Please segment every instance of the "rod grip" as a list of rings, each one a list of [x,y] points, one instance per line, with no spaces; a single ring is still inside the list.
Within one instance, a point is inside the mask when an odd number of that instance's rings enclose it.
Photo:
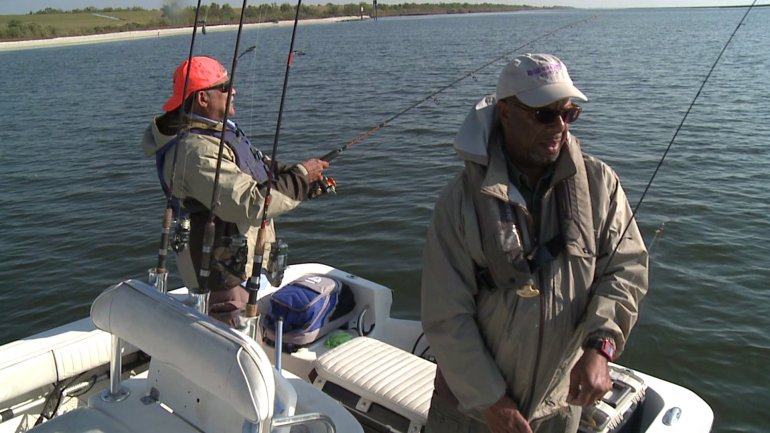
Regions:
[[[158,264],[157,266],[158,272],[166,272],[166,265],[167,255],[170,237],[170,230],[173,214],[171,207],[169,205],[164,211],[162,222],[162,231],[159,249],[158,252]]]
[[[207,224],[204,230],[201,261],[199,274],[203,282],[202,293],[206,293],[210,291],[209,284],[209,279],[213,246],[215,237],[215,223],[212,218]]]
[[[335,158],[342,152],[341,148],[330,151],[318,159],[329,162]]]

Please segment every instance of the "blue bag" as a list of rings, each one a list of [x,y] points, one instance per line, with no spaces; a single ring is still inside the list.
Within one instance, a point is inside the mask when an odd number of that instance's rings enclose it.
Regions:
[[[276,322],[279,317],[283,319],[283,345],[285,350],[293,351],[300,347],[313,343],[331,331],[347,324],[349,318],[352,314],[355,303],[352,292],[347,286],[343,286],[338,280],[322,275],[307,275],[284,286],[270,295],[269,310],[262,318],[261,323],[263,338],[273,343],[275,342],[275,328]]]

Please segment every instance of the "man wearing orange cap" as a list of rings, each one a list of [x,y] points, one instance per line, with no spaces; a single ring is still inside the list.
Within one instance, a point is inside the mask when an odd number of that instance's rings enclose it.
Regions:
[[[191,226],[189,246],[179,252],[177,263],[184,283],[189,288],[204,287],[204,282],[211,291],[209,302],[211,316],[231,325],[235,324],[240,310],[245,306],[248,295],[241,285],[244,276],[250,275],[265,198],[270,162],[269,158],[251,145],[244,132],[229,118],[235,114],[234,103],[236,89],[231,86],[227,70],[216,59],[201,56],[193,57],[189,69],[187,59],[175,70],[173,94],[163,106],[164,114],[153,119],[142,138],[145,154],[156,156],[158,172],[164,191],[180,201],[190,216]],[[295,165],[278,164],[273,183],[268,217],[270,221],[265,238],[268,243],[275,239],[273,218],[296,207],[309,195],[312,183],[322,179],[323,170],[328,167],[328,162],[315,159],[309,159]],[[213,255],[215,259],[207,283],[199,275],[203,242],[203,231],[210,217],[209,211],[217,170],[220,138],[224,129],[225,144],[219,172],[220,203],[216,210],[216,238]],[[247,238],[247,254],[239,255],[233,242],[240,234]],[[228,94],[232,95],[229,111],[225,117]],[[183,96],[188,68],[190,73],[186,92]],[[227,125],[222,124],[227,116]]]
[[[437,359],[438,370],[425,433],[573,433],[577,431],[582,407],[592,406],[611,388],[608,363],[622,351],[638,315],[639,303],[647,291],[647,252],[616,173],[602,161],[583,153],[578,139],[569,132],[569,125],[577,120],[582,110],[574,101],[588,99],[573,83],[563,62],[551,54],[526,54],[515,57],[501,72],[495,94],[482,99],[468,114],[455,139],[454,148],[466,165],[439,196],[424,247],[422,281],[422,318],[425,334]]]

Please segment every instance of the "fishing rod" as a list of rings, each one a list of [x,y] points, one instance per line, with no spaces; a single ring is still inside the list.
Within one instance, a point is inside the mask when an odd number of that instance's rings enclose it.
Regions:
[[[686,111],[655,168],[641,195],[639,200],[627,222],[617,244],[610,255],[602,271],[599,275],[604,275],[623,241],[627,232],[635,218],[639,210],[664,162],[695,104],[716,67],[740,28],[744,23],[748,15],[757,3],[757,0],[755,0],[747,9],[745,13],[734,29],[713,63]],[[658,233],[656,230],[656,238]],[[659,230],[662,230],[662,226]]]
[[[158,262],[156,267],[150,270],[150,282],[161,292],[166,292],[166,284],[168,275],[167,264],[166,265],[170,240],[170,229],[173,218],[174,210],[174,200],[172,194],[179,146],[175,146],[174,150],[171,177],[169,184],[169,189],[166,194],[167,201],[162,220],[162,230],[160,244],[158,252]],[[188,90],[191,67],[197,31],[197,26],[199,22],[199,14],[201,6],[201,0],[198,0],[196,7],[194,22],[185,75],[185,78],[182,95],[186,95]],[[182,136],[181,128],[177,133],[177,140]],[[205,20],[203,23],[203,29],[205,29]],[[189,234],[189,220],[187,227]]]
[[[293,61],[295,40],[302,0],[298,0],[297,3],[289,50],[286,65],[274,139],[264,201],[263,212],[252,262],[252,271],[247,283],[248,299],[244,315],[247,319],[257,317],[257,296],[259,288],[259,281],[263,266],[265,243],[265,235],[267,228],[268,214],[274,177],[277,173],[277,151],[286,96],[290,71]]]
[[[482,70],[533,43],[550,36],[562,30],[578,25],[595,17],[588,18],[579,20],[558,28],[529,41],[513,49],[508,51],[488,62],[458,78],[402,110],[391,116],[362,133],[346,144],[323,155],[320,159],[326,161],[332,160],[351,147],[369,137],[394,120],[415,108],[430,99],[450,88],[469,77],[473,76]]]
[[[240,44],[246,8],[247,0],[243,0],[233,55],[229,83],[229,89],[226,100],[221,132],[210,208],[209,220],[204,229],[201,264],[199,274],[203,282],[202,287],[191,291],[196,297],[196,306],[203,314],[208,314],[208,305],[209,281],[212,252],[216,231],[216,211],[220,204],[221,188],[220,181],[221,169],[225,144],[225,134],[227,130],[227,123],[233,96],[232,90],[234,86],[239,55]]]

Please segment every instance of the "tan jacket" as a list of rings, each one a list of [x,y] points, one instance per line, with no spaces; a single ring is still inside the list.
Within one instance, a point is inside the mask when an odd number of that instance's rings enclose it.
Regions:
[[[639,303],[647,291],[647,253],[626,198],[615,173],[604,163],[582,153],[577,139],[571,135],[555,165],[551,184],[543,197],[539,239],[547,241],[561,230],[565,241],[561,252],[531,275],[514,265],[511,258],[517,251],[510,233],[520,230],[514,238],[521,239],[524,228],[520,222],[508,228],[496,210],[509,205],[525,221],[529,214],[521,194],[510,184],[502,147],[498,145],[494,133],[498,121],[494,112],[494,98],[488,96],[472,110],[457,135],[454,148],[465,163],[465,168],[444,190],[436,203],[424,250],[422,282],[422,316],[423,326],[445,380],[463,410],[474,416],[507,394],[516,401],[527,419],[540,418],[566,405],[570,370],[582,353],[581,346],[587,336],[597,332],[610,333],[615,339],[620,354],[637,317]],[[525,298],[515,294],[529,276],[540,291],[540,296]],[[492,288],[479,282],[479,270],[489,270]],[[630,225],[622,243],[619,237],[630,220]],[[611,262],[607,261],[619,243]]]
[[[217,218],[225,222],[235,224],[239,233],[248,235],[247,275],[251,274],[253,256],[263,212],[265,184],[260,184],[250,175],[241,171],[236,162],[234,152],[225,145],[219,176],[220,194],[220,204],[216,211]],[[194,199],[209,209],[212,200],[219,148],[219,138],[204,135],[190,134],[178,143],[177,159],[173,183],[171,177],[174,158],[174,145],[168,150],[165,158],[163,172],[166,183],[173,186],[173,195],[180,199]],[[269,224],[265,239],[268,243],[275,240],[273,218],[297,207],[306,196],[310,187],[306,169],[300,164],[291,166],[279,164],[277,181],[271,191],[271,199],[268,211]],[[158,124],[160,118],[155,118],[144,132],[142,143],[146,155],[153,155],[176,136],[162,133]],[[211,127],[204,123],[193,122],[190,126],[200,128]],[[189,269],[180,269],[183,275],[197,275],[194,270],[191,274]],[[189,287],[198,283],[185,278],[185,284]],[[179,260],[180,267],[186,266],[185,261]],[[194,232],[192,238],[197,238]],[[197,252],[192,252],[194,258]]]

